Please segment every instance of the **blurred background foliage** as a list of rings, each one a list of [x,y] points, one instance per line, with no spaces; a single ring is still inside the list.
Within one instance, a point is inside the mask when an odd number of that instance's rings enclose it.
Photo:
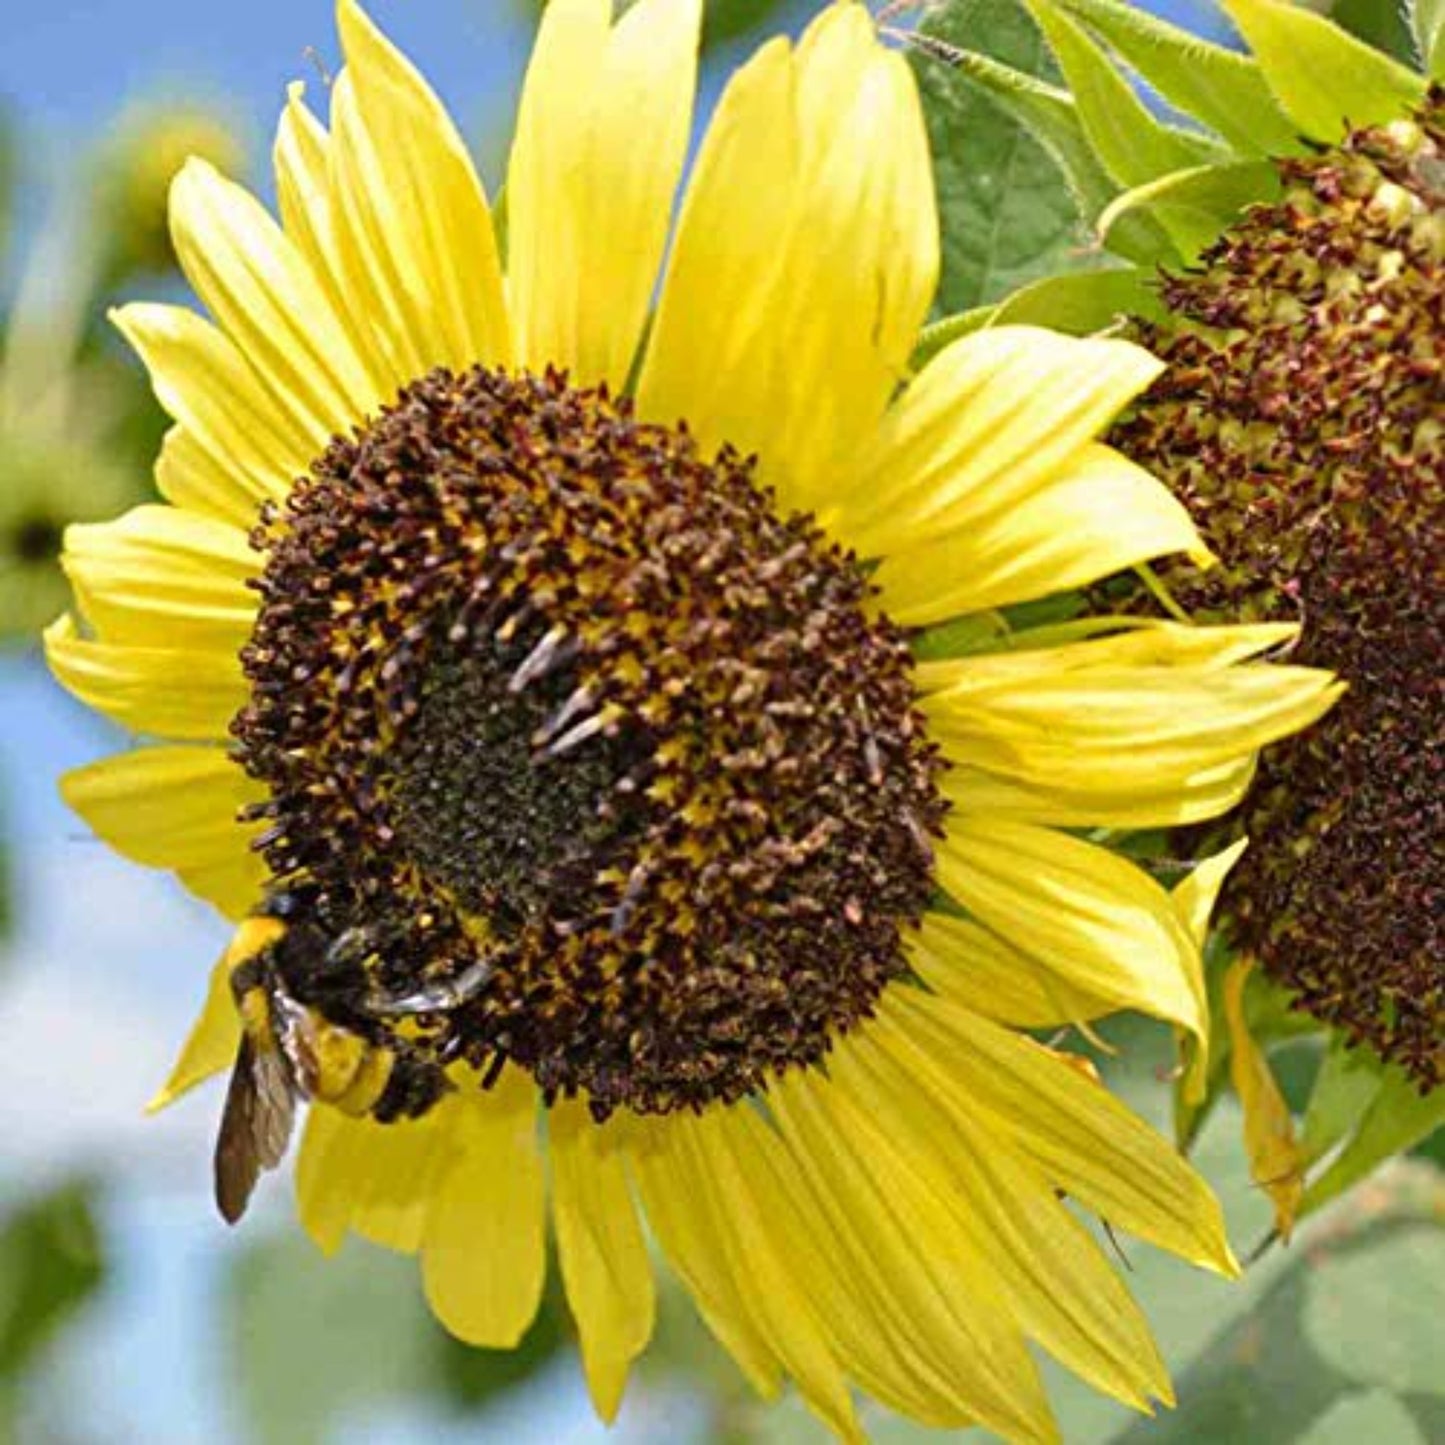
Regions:
[[[35,637],[64,602],[54,554],[68,522],[111,515],[151,495],[150,465],[165,424],[138,369],[111,337],[104,310],[122,296],[183,296],[164,226],[164,191],[181,158],[195,152],[266,188],[247,118],[223,94],[171,81],[130,101],[46,166],[23,99],[0,94],[0,1139],[0,1445],[295,1444],[603,1440],[585,1402],[565,1307],[554,1292],[519,1350],[486,1353],[452,1342],[426,1312],[412,1264],[355,1241],[328,1262],[297,1233],[282,1186],[267,1193],[242,1235],[228,1235],[210,1216],[207,1189],[213,1097],[189,1101],[160,1123],[139,1124],[137,1110],[194,1001],[189,995],[225,930],[164,884],[84,843],[50,796],[56,772],[115,744],[46,682]],[[1125,1240],[1118,1245],[1176,1378],[1181,1409],[1143,1422],[1046,1366],[1071,1445],[1238,1441],[1392,1445],[1445,1441],[1445,1182],[1443,1137],[1420,1127],[1377,1139],[1367,1164],[1415,1147],[1324,1207],[1287,1248],[1266,1248],[1241,1285],[1230,1286]],[[1057,160],[977,85],[920,58],[944,223],[945,270],[938,317],[995,302],[1036,277],[1105,267]],[[615,1438],[720,1445],[808,1445],[825,1437],[794,1401],[760,1406],[674,1288],[663,1292],[658,1337],[635,1376]],[[496,75],[451,99],[463,115],[486,116],[473,135],[494,184],[506,146],[505,117],[541,0],[468,0],[472,21],[498,39]],[[1237,1105],[1223,1087],[1195,1142],[1195,1158],[1223,1198],[1240,1253],[1268,1239],[1270,1203],[1248,1175]],[[1018,0],[948,0],[928,13],[926,26],[1056,85],[1048,50]],[[822,0],[708,0],[703,105],[761,35],[798,26]],[[1097,1059],[1109,1082],[1162,1129],[1169,1128],[1171,1043],[1162,1030],[1124,1019],[1103,1030],[1116,1053]],[[1341,1064],[1328,1041],[1279,1026],[1272,1058],[1290,1104],[1302,1117],[1323,1068],[1352,1108],[1394,1086],[1366,1061]],[[1336,19],[1403,57],[1411,44],[1394,0],[1342,0]],[[875,1409],[866,1419],[878,1441],[912,1445],[926,1434]],[[1224,31],[1213,10],[1164,0],[1171,17],[1217,37]],[[139,0],[129,20],[137,37],[159,31],[161,9]],[[1408,1100],[1390,1095],[1382,1119],[1408,1116]],[[325,4],[316,5],[316,34],[329,34]],[[1255,1023],[1274,1016],[1260,995]]]

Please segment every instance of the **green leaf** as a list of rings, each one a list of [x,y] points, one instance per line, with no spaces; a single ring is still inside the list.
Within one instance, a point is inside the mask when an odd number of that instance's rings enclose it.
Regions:
[[[1307,137],[1329,144],[1338,144],[1348,128],[1383,123],[1403,116],[1419,105],[1425,91],[1424,79],[1358,40],[1317,13],[1277,0],[1222,0],[1252,50],[1283,109]]]
[[[1222,161],[1229,152],[1217,142],[1160,124],[1149,112],[1126,79],[1082,27],[1048,0],[1025,0],[1053,50],[1073,95],[1081,122],[1093,148],[1113,178],[1125,187],[1144,185],[1170,173]]]
[[[1141,214],[1152,218],[1167,231],[1186,264],[1194,262],[1249,205],[1275,198],[1281,189],[1277,169],[1268,161],[1238,161],[1177,172],[1122,194],[1101,215],[1098,224],[1105,245],[1111,247],[1114,228]]]
[[[1417,62],[1417,53],[1408,12],[1408,0],[1339,0],[1328,9],[1330,20],[1374,48],[1413,68]]]
[[[1311,1163],[1317,1162],[1343,1139],[1359,1122],[1363,1113],[1380,1089],[1385,1071],[1380,1059],[1369,1049],[1351,1046],[1343,1035],[1334,1035],[1331,1039],[1307,1105],[1301,1142]]]
[[[1314,1445],[1404,1445],[1410,1437],[1312,1433],[1338,1404],[1359,1394],[1357,1379],[1342,1372],[1318,1351],[1303,1322],[1318,1281],[1336,1262],[1366,1257],[1407,1231],[1423,1230],[1440,1207],[1439,1187],[1419,1186],[1415,1177],[1426,1171],[1411,1169],[1393,1173],[1374,1198],[1355,1206],[1343,1203],[1301,1237],[1296,1247],[1271,1249],[1217,1304],[1203,1300],[1187,1281],[1177,1301],[1130,1282],[1150,1318],[1165,1323],[1174,1309],[1211,1309],[1194,1350],[1171,1348],[1167,1337],[1160,1340],[1175,1377],[1180,1409],[1114,1432],[1079,1430],[1067,1405],[1059,1412],[1071,1445],[1171,1445],[1288,1445],[1308,1438]],[[1204,1156],[1220,1134],[1239,1130],[1231,1105],[1203,1140],[1198,1163],[1230,1210],[1235,1238],[1251,1238],[1250,1228],[1239,1229],[1235,1207],[1244,1195],[1256,1195],[1227,1162]],[[1330,1292],[1348,1310],[1359,1277],[1350,1272]]]
[[[1018,0],[951,0],[929,16],[916,38],[914,61],[932,146],[943,239],[943,266],[937,314],[944,317],[984,306],[1037,277],[1096,264],[1087,224],[1117,190],[1091,152],[1069,96],[1039,76],[1050,74],[1047,46]]]
[[[1425,1224],[1410,1224],[1381,1232],[1358,1247],[1325,1259],[1311,1275],[1303,1322],[1308,1340],[1322,1357],[1350,1380],[1398,1391],[1445,1395],[1445,1372],[1442,1367],[1440,1326],[1445,1317],[1445,1230]]]
[[[1308,1186],[1299,1212],[1302,1219],[1362,1180],[1387,1159],[1411,1149],[1445,1122],[1445,1088],[1424,1096],[1401,1070],[1391,1068],[1364,1114],[1358,1129],[1330,1166]]]
[[[923,328],[910,361],[911,368],[915,373],[955,340],[989,325],[999,310],[999,304],[978,307],[939,319]]]
[[[96,1291],[105,1273],[105,1262],[94,1214],[97,1189],[91,1181],[75,1181],[30,1199],[6,1220],[0,1232],[0,1380],[23,1374],[35,1354]]]
[[[1204,40],[1119,0],[1058,0],[1061,5],[1099,34],[1135,71],[1173,105],[1204,123],[1244,155],[1288,155],[1299,148],[1295,131],[1279,107],[1254,60]]]
[[[1388,1392],[1378,1390],[1349,1395],[1338,1400],[1299,1437],[1299,1445],[1353,1445],[1357,1442],[1369,1441],[1371,1445],[1429,1445],[1419,1424],[1402,1401]]]
[[[1445,0],[1413,0],[1408,9],[1418,54],[1427,73],[1436,80],[1445,81]]]

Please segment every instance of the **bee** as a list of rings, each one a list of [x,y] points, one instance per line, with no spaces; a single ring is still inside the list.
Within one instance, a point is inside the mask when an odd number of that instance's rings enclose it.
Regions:
[[[447,1050],[428,1046],[425,1033],[406,1038],[397,1025],[409,1016],[448,1013],[475,997],[491,977],[491,966],[480,959],[453,978],[436,980],[398,994],[381,992],[369,982],[379,940],[372,929],[351,926],[333,935],[317,923],[304,899],[276,890],[238,929],[224,956],[242,1031],[217,1137],[214,1158],[215,1199],[221,1216],[232,1225],[242,1217],[261,1172],[277,1167],[287,1150],[299,1101],[326,1103],[353,1117],[372,1117],[381,1122],[421,1116],[452,1086],[445,1073]]]

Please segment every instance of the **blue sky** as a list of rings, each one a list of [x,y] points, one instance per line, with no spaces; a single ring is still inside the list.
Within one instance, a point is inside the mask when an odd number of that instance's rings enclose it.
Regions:
[[[0,92],[27,123],[66,138],[94,135],[127,101],[159,92],[228,95],[259,137],[267,133],[288,81],[315,73],[305,54],[309,46],[334,63],[336,49],[331,0],[248,0],[244,3],[202,4],[186,0],[13,0],[0,50]],[[514,0],[370,0],[371,13],[422,64],[435,85],[465,115],[508,102],[526,49],[527,31]]]

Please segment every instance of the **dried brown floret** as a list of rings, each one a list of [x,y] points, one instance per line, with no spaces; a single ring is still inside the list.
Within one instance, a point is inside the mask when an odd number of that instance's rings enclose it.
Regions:
[[[1173,323],[1142,338],[1170,362],[1169,371],[1111,440],[1164,478],[1187,504],[1222,565],[1207,573],[1168,567],[1167,582],[1182,605],[1203,617],[1300,620],[1304,628],[1296,660],[1336,670],[1351,685],[1341,704],[1311,731],[1269,750],[1239,820],[1253,844],[1230,881],[1225,902],[1239,943],[1294,992],[1301,1008],[1369,1043],[1428,1088],[1445,1078],[1445,808],[1442,742],[1445,585],[1445,95],[1436,90],[1415,119],[1353,133],[1340,149],[1280,164],[1285,193],[1277,204],[1254,208],[1204,257],[1199,274],[1166,279],[1163,290]]]

